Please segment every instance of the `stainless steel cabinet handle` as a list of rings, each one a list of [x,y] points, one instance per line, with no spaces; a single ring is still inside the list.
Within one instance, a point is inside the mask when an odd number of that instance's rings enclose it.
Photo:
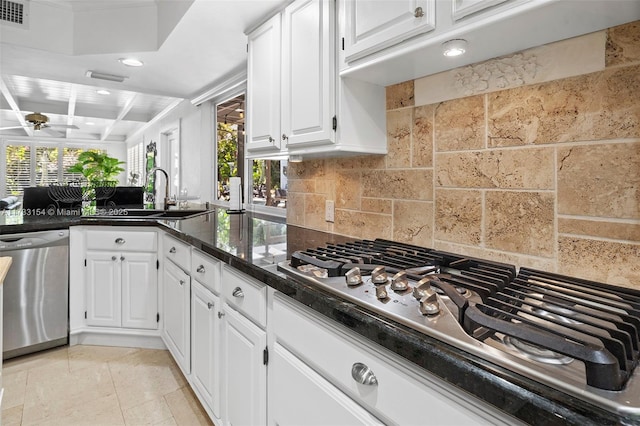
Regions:
[[[200,273],[204,273],[205,272],[205,268],[204,265],[199,265],[196,270],[196,272]]]
[[[185,281],[183,280],[179,280],[179,283],[182,287],[185,283]]]
[[[224,315],[225,317],[225,313],[220,311],[218,313],[218,318],[221,319]]]
[[[112,256],[112,260],[115,261],[117,260],[117,257],[116,256]]]
[[[169,253],[174,253],[176,252],[176,248],[174,247],[172,247],[169,249]]]
[[[115,241],[115,243],[121,245],[125,243],[125,240],[122,238],[117,238]]]
[[[425,15],[423,10],[422,7],[417,7],[414,12],[414,17],[419,18],[424,16]]]
[[[213,306],[214,306],[213,303],[209,302],[208,301],[207,306],[210,311]]]
[[[357,382],[364,385],[377,386],[378,382],[376,377],[369,367],[364,364],[360,363],[354,363],[352,367],[351,374],[353,379]]]
[[[239,287],[237,287],[233,290],[232,295],[235,297],[243,298],[244,296],[244,294],[241,288]]]

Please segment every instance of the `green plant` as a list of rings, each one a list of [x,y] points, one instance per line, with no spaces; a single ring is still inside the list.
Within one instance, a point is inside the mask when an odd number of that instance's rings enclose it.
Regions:
[[[105,153],[92,151],[84,151],[78,155],[76,164],[68,168],[68,172],[75,173],[81,173],[87,180],[90,183],[117,182],[117,176],[125,170],[119,166],[125,162],[109,156]]]

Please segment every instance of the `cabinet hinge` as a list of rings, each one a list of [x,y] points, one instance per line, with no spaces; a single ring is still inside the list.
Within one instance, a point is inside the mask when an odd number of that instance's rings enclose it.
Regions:
[[[85,257],[84,261],[84,265],[86,268],[87,264],[87,260]]]
[[[85,311],[84,316],[85,319],[87,319],[87,311]]]
[[[263,363],[264,365],[268,365],[269,355],[268,349],[266,346],[263,352]]]
[[[337,129],[337,116],[333,116],[332,123],[332,127],[335,132]]]
[[[156,260],[156,268],[159,269],[159,260]]]
[[[345,40],[343,36],[341,41],[342,47],[341,45],[343,52],[345,48]]]
[[[159,323],[160,317],[159,313],[158,312],[156,318],[158,323]]]

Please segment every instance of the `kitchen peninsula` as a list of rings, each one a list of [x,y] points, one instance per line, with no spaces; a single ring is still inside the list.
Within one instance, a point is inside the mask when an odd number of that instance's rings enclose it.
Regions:
[[[175,221],[139,220],[119,220],[100,218],[50,218],[43,220],[26,220],[9,225],[2,222],[2,234],[69,227],[73,230],[115,232],[119,229],[156,231],[164,237],[157,241],[170,241],[172,246],[160,243],[158,260],[166,272],[168,263],[180,265],[178,257],[165,260],[172,248],[177,248],[177,257],[183,247],[191,250],[193,259],[191,271],[192,293],[195,301],[196,289],[206,289],[206,274],[214,268],[220,268],[228,281],[234,284],[226,297],[224,287],[210,304],[218,304],[216,319],[231,320],[237,311],[251,319],[247,324],[262,332],[274,333],[271,314],[261,317],[260,308],[252,309],[248,305],[255,291],[268,290],[270,307],[274,298],[281,304],[293,303],[309,313],[308,318],[316,318],[342,334],[376,349],[370,351],[405,361],[409,371],[421,380],[428,376],[428,382],[441,394],[458,394],[459,401],[465,401],[465,409],[472,408],[470,415],[478,415],[477,421],[510,422],[520,421],[531,424],[549,424],[561,418],[565,424],[611,424],[629,421],[623,416],[617,416],[551,388],[492,364],[374,313],[296,278],[276,271],[276,264],[290,257],[293,251],[331,243],[347,242],[346,237],[285,224],[283,220],[250,213],[231,215],[222,209],[214,209],[210,213],[189,219]],[[193,387],[197,356],[191,346],[191,369],[181,366]],[[272,343],[268,343],[264,356],[260,347],[260,367],[268,368],[261,363],[275,357]],[[245,300],[235,304],[237,296],[237,287],[243,287]],[[191,305],[192,316],[207,309],[207,301],[199,311],[197,305]],[[207,270],[200,279],[195,269]],[[166,321],[162,306],[159,302],[160,316]],[[196,390],[198,397],[206,402],[206,396]],[[226,298],[229,302],[220,309],[221,300]],[[233,406],[226,409],[228,415],[233,415]],[[221,395],[226,396],[231,390],[227,388]],[[348,396],[354,399],[358,397],[357,392]],[[70,309],[74,309],[73,294]]]

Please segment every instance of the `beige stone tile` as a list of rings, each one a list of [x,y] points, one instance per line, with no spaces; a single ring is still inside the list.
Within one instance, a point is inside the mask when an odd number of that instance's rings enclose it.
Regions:
[[[531,148],[519,150],[509,150],[505,149],[474,152],[448,153],[436,153],[436,185],[444,187],[473,188],[531,189],[553,189],[555,176],[554,171],[554,157],[553,148]]]
[[[287,223],[293,225],[304,225],[304,201],[305,195],[302,193],[297,193],[289,192],[287,195]]]
[[[410,80],[405,82],[386,87],[386,109],[389,110],[406,107],[414,105],[414,80]]]
[[[288,181],[288,193],[292,192],[307,193],[311,193],[315,192],[315,180],[311,179],[292,179]]]
[[[132,407],[123,411],[123,415],[125,424],[134,426],[141,425],[154,425],[165,424],[164,422],[172,420],[173,416],[171,411],[164,397],[160,397]]]
[[[433,121],[435,106],[433,105],[414,107],[413,137],[412,148],[412,167],[433,167],[433,132],[434,128]]]
[[[377,213],[384,214],[392,214],[392,201],[388,199],[362,198],[361,201],[361,210],[367,212]]]
[[[606,55],[605,53],[606,66],[610,66],[636,62],[640,61],[640,21],[636,21],[607,29]]]
[[[386,168],[398,168],[407,167],[411,161],[411,137],[413,117],[413,109],[402,109],[404,110],[391,111],[387,112],[387,141],[388,153],[386,157]]]
[[[52,415],[36,422],[32,422],[23,420],[23,425],[54,426],[70,425],[79,426],[85,426],[107,425],[112,426],[125,425],[124,420],[115,393],[107,396],[102,397],[80,404],[75,404],[73,408],[61,415]]]
[[[20,426],[22,423],[22,418],[23,406],[21,405],[15,406],[11,408],[4,408],[4,400],[3,402],[3,407],[1,417],[2,425],[7,426]]]
[[[559,240],[558,269],[560,273],[580,278],[633,288],[640,290],[640,244],[625,243],[561,236]]]
[[[481,244],[482,228],[482,194],[480,191],[466,190],[447,190],[439,189],[435,191],[435,238],[441,240],[477,245]]]
[[[71,372],[84,368],[99,366],[104,363],[136,352],[140,349],[134,348],[100,346],[78,345],[68,347],[69,367]]]
[[[393,204],[393,240],[406,243],[427,247],[433,246],[433,202],[407,201],[396,200]]]
[[[183,387],[187,382],[167,350],[156,350],[145,349],[113,361],[109,361],[109,367],[120,405],[125,410],[143,402],[152,400]]]
[[[335,167],[337,170],[344,169],[350,170],[357,169],[385,169],[386,163],[386,155],[366,155],[362,156],[350,157],[337,158],[329,160]]]
[[[326,196],[321,194],[305,194],[304,221],[305,226],[318,230],[327,230],[327,223],[325,220],[325,210]]]
[[[4,393],[2,401],[2,410],[24,405],[28,371],[17,371],[10,374],[2,374],[2,384],[4,388]]]
[[[560,217],[558,220],[558,233],[572,234],[613,239],[640,242],[640,222],[636,223],[625,223],[602,220],[590,220],[574,218],[566,218]]]
[[[345,170],[336,172],[335,179],[336,188],[335,191],[335,208],[359,209],[361,202],[360,198],[361,184],[360,179],[361,173],[359,170],[353,171],[347,171]]]
[[[186,386],[168,394],[164,397],[173,415],[173,417],[178,425],[213,425],[210,419],[190,388]]]
[[[381,238],[391,239],[392,235],[392,217],[389,215],[384,215],[357,211],[336,209],[335,214],[335,219],[333,231],[338,234],[360,238],[366,238],[370,239]]]
[[[76,415],[79,410],[87,410],[91,406],[97,403],[96,416],[99,408],[108,403],[117,407],[117,401],[115,397],[115,390],[109,369],[106,363],[88,368],[65,373],[58,371],[50,371],[45,368],[30,370],[28,374],[23,413],[23,424],[37,424]],[[113,401],[109,401],[108,397],[113,397]]]
[[[552,257],[554,253],[554,194],[545,192],[519,192],[491,191],[486,193],[485,210],[485,245],[490,248],[544,257]]]
[[[325,165],[324,160],[307,160],[300,162],[295,163],[289,162],[287,168],[287,174],[288,178],[293,179],[310,179],[324,176],[325,172]]]
[[[324,194],[330,199],[335,199],[335,189],[336,185],[335,180],[335,173],[331,173],[333,174],[324,178],[318,179],[315,180],[315,193],[320,194]]]
[[[362,177],[362,196],[372,198],[382,198],[412,200],[433,201],[433,171],[429,169],[411,169],[409,170],[380,170],[364,171]]]
[[[640,143],[631,143],[609,144],[566,147],[558,147],[558,213],[565,214],[640,219]]]
[[[623,138],[640,138],[640,104],[637,100],[640,89],[640,65],[622,68],[613,68],[598,72],[570,78],[488,94],[488,142],[491,147],[524,145]]]
[[[555,272],[556,262],[554,258],[545,258],[509,253],[493,250],[483,247],[466,245],[444,241],[436,240],[434,246],[436,249],[460,254],[473,257],[514,265],[518,268],[523,267],[527,267],[550,272]]]
[[[436,151],[452,151],[476,149],[480,149],[485,147],[485,119],[484,96],[480,95],[452,100],[441,103],[436,107],[435,112],[434,124],[435,128],[435,141]]]
[[[2,374],[11,374],[20,371],[26,371],[35,369],[44,368],[50,371],[54,371],[68,372],[69,368],[67,346],[64,347],[56,348],[45,351],[16,358],[3,362],[2,369]]]

